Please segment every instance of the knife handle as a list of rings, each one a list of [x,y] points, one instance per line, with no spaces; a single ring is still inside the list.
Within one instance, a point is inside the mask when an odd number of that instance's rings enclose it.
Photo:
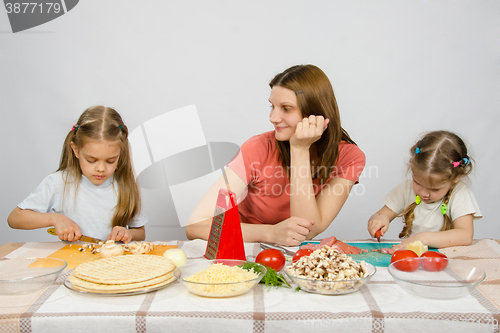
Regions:
[[[56,231],[54,227],[47,229],[47,231],[49,234],[57,236],[57,235]]]
[[[376,231],[375,236],[380,243],[381,232],[381,229],[380,229]]]

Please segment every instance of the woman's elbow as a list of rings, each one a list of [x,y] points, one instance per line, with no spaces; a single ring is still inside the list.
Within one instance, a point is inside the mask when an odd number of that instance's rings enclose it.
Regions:
[[[195,230],[195,226],[192,224],[186,226],[185,230],[186,238],[187,236],[188,240],[192,240],[198,238],[200,238],[196,236]]]

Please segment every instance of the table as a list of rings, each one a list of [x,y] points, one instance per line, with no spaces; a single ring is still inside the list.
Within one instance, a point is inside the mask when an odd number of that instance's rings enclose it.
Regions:
[[[194,331],[219,332],[368,332],[499,332],[500,308],[500,245],[492,240],[476,240],[472,246],[450,248],[442,250],[448,257],[470,260],[486,269],[487,279],[469,296],[452,300],[432,300],[408,294],[397,285],[384,267],[378,267],[377,272],[370,282],[358,292],[341,296],[324,296],[283,288],[269,290],[263,285],[259,285],[247,294],[231,298],[215,299],[200,297],[190,294],[177,281],[162,290],[141,295],[113,297],[77,293],[66,288],[62,283],[72,270],[68,268],[49,288],[31,294],[11,296],[0,294],[0,332],[190,332]],[[7,243],[0,247],[0,256],[11,257],[47,256],[65,246],[66,242],[57,241],[46,243]],[[170,245],[177,245],[185,251],[189,260],[203,257],[206,245],[204,240],[166,242]],[[245,243],[245,250],[248,260],[253,260],[261,249],[258,243]]]

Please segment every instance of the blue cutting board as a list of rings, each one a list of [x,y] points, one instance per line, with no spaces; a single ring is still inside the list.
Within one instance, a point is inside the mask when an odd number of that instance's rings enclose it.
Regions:
[[[391,262],[391,254],[385,254],[378,252],[380,251],[373,252],[374,249],[379,249],[379,242],[361,242],[359,243],[355,242],[351,243],[347,242],[349,245],[358,247],[363,250],[368,250],[368,252],[356,255],[349,255],[354,259],[358,261],[364,261],[378,267],[388,267]],[[380,243],[382,248],[390,248],[400,243]],[[306,244],[319,244],[321,241],[307,241],[301,243],[300,247]],[[437,249],[430,248],[429,250],[437,251]]]

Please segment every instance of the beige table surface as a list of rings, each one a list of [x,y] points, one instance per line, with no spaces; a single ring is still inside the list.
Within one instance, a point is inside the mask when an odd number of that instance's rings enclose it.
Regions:
[[[500,332],[500,246],[498,241],[477,239],[471,247],[455,247],[442,250],[448,257],[472,263],[486,271],[487,277],[483,283],[469,295],[458,299],[444,300],[429,299],[408,294],[393,280],[385,267],[377,267],[377,272],[368,284],[355,293],[339,296],[324,296],[283,288],[268,289],[261,284],[242,296],[218,299],[201,297],[190,294],[177,281],[160,290],[141,295],[116,297],[77,293],[65,287],[64,282],[72,270],[67,268],[53,284],[43,290],[28,294],[11,296],[0,294],[0,332],[239,332],[399,332]],[[35,256],[46,257],[69,243],[59,242],[6,243],[0,247],[0,257],[13,258]],[[166,243],[178,246],[186,252],[189,260],[202,260],[207,242],[197,241],[172,241]],[[260,244],[245,243],[246,259],[253,261],[260,250]]]

